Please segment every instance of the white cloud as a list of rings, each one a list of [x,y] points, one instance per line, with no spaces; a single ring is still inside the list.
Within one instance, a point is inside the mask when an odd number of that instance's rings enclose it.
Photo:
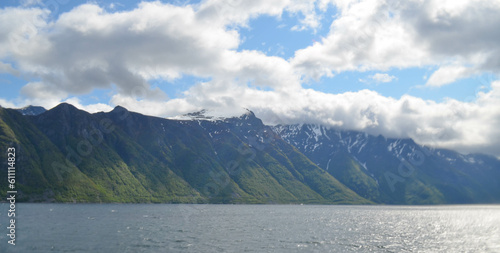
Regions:
[[[64,101],[59,98],[49,97],[39,97],[37,98],[18,98],[10,100],[8,100],[0,98],[0,106],[8,108],[22,108],[29,105],[34,105],[41,106],[48,109],[48,108],[52,108]]]
[[[292,31],[301,31],[309,29],[313,29],[314,33],[321,25],[321,14],[316,12],[316,5],[315,1],[305,0],[297,0],[292,2],[294,4],[289,4],[286,10],[296,15],[300,14],[304,16],[304,18],[300,20],[300,23],[296,25],[291,28]]]
[[[500,35],[497,31],[500,24],[500,16],[493,14],[500,12],[500,1],[484,1],[466,0],[462,1],[418,0],[403,1],[389,0],[385,1],[369,0],[361,1],[332,1],[340,11],[339,17],[332,23],[330,33],[321,42],[297,51],[291,63],[307,77],[317,78],[334,73],[350,70],[385,70],[393,68],[421,67],[429,65],[435,65],[439,66],[444,62],[454,62],[459,66],[468,66],[472,72],[485,71],[500,73],[500,43]],[[436,83],[444,86],[446,80],[441,78]]]
[[[119,105],[129,109],[130,110],[148,115],[158,116],[165,117],[169,117],[186,114],[187,113],[201,110],[202,108],[198,105],[194,105],[190,103],[184,99],[173,99],[166,101],[161,101],[139,100],[133,97],[128,96],[119,94],[115,94],[110,100],[110,104],[115,105]]]
[[[321,13],[317,13],[316,8],[317,2],[308,0],[276,0],[272,1],[264,0],[255,0],[251,1],[243,0],[207,0],[201,4],[198,12],[199,16],[211,22],[218,22],[222,24],[234,26],[239,25],[246,26],[249,20],[260,15],[265,15],[274,16],[280,18],[285,11],[292,15],[297,16],[299,24],[295,26],[294,30],[301,30],[310,29],[315,30],[321,26]]]
[[[377,73],[368,77],[372,78],[371,79],[379,83],[387,83],[397,79],[396,77],[385,73]]]
[[[435,86],[437,87],[452,83],[460,79],[465,78],[473,74],[474,70],[472,70],[463,66],[458,65],[452,65],[448,66],[442,66],[431,75],[427,81],[426,86]]]
[[[40,41],[36,40],[40,28],[45,27],[48,25],[45,20],[48,14],[48,11],[35,8],[26,9],[20,8],[4,8],[0,10],[0,58],[13,58],[18,61],[18,57],[24,57],[30,54],[34,45],[39,45]]]
[[[84,110],[91,113],[104,112],[108,112],[110,111],[114,108],[106,104],[101,103],[86,105],[82,105],[80,99],[76,97],[72,97],[62,101],[73,105],[79,109]]]
[[[14,103],[10,101],[0,98],[0,105],[1,107],[10,108],[22,108],[20,107],[19,107]]]

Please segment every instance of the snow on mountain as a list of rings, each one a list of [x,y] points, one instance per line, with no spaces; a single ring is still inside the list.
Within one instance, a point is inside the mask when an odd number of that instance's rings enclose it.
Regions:
[[[21,113],[22,114],[24,115],[35,116],[43,113],[47,110],[43,107],[39,106],[31,106],[31,105],[23,108],[17,109],[15,109]]]
[[[477,154],[464,155],[454,151],[441,149],[435,149],[419,145],[411,139],[396,139],[370,135],[362,132],[328,128],[318,125],[304,124],[300,125],[279,125],[272,128],[283,139],[294,146],[316,164],[364,197],[376,201],[387,203],[438,203],[442,202],[457,203],[466,203],[476,199],[487,202],[491,199],[500,199],[500,161],[494,157]]]

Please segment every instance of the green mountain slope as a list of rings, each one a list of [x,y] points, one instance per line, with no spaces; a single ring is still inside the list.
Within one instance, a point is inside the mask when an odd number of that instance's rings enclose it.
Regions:
[[[218,120],[171,120],[147,116],[131,112],[119,106],[109,113],[90,114],[67,104],[62,104],[50,110],[35,116],[23,116],[16,111],[1,108],[0,135],[2,147],[17,145],[19,149],[19,186],[25,201],[130,202],[194,203],[341,203],[356,204],[371,203],[346,187],[332,176],[314,164],[297,150],[276,135],[251,113],[238,118]],[[8,186],[3,183],[0,187],[4,189]]]
[[[16,111],[0,108],[0,147],[3,159],[2,163],[5,169],[7,166],[6,154],[9,147],[15,148],[16,156],[16,189],[19,193],[17,198],[22,201],[61,201],[65,202],[74,201],[96,201],[98,196],[106,197],[106,191],[98,186],[75,166],[71,164],[69,164],[63,168],[57,167],[52,167],[52,163],[66,164],[64,156],[54,144],[26,118]],[[0,180],[0,185],[1,189],[8,189],[7,180]],[[7,170],[0,170],[0,177],[7,179]]]

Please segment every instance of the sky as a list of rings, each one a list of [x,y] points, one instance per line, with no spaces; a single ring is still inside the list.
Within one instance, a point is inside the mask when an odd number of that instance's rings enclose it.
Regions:
[[[140,113],[162,117],[171,117],[205,109],[220,115],[237,115],[247,108],[251,110],[268,125],[311,123],[397,138],[412,138],[419,144],[456,150],[463,153],[486,153],[500,157],[500,14],[500,1],[460,0],[281,0],[269,1],[263,0],[149,1],[3,0],[0,4],[0,106],[13,108],[36,105],[49,109],[64,101],[89,112],[108,111],[118,105]]]

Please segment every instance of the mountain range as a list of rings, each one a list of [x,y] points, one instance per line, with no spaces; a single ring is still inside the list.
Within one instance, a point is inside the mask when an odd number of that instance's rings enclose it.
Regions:
[[[442,149],[435,149],[416,144],[412,139],[394,139],[370,135],[361,132],[327,128],[317,125],[304,124],[298,125],[276,126],[272,129],[286,141],[294,146],[316,164],[361,196],[377,203],[398,204],[437,204],[452,203],[456,204],[475,203],[493,203],[499,201],[500,193],[500,161],[496,158],[488,155],[476,154],[463,155],[454,151]]]
[[[203,112],[193,113],[178,119],[159,118],[131,112],[120,106],[109,112],[89,113],[64,103],[49,110],[32,106],[20,110],[0,108],[0,148],[5,155],[8,147],[16,148],[16,186],[19,201],[40,202],[115,202],[146,203],[243,203],[368,204],[429,204],[500,203],[500,162],[497,158],[481,154],[463,155],[454,151],[428,148],[417,144],[410,139],[393,139],[315,125],[289,125],[267,126],[250,111],[238,117],[227,118],[207,117]],[[8,189],[8,180],[0,180],[0,189]],[[0,177],[7,178],[7,170],[1,170]],[[7,168],[7,158],[3,162]]]

